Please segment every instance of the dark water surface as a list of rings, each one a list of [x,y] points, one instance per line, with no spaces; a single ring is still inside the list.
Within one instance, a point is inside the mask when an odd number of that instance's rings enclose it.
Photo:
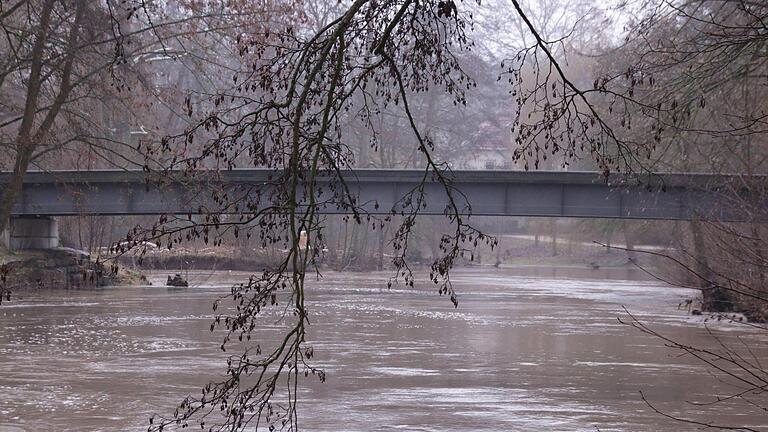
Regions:
[[[457,310],[426,283],[416,289],[385,288],[389,273],[328,273],[310,288],[311,342],[315,349],[315,365],[326,369],[329,379],[323,384],[307,379],[300,401],[301,426],[308,431],[668,431],[697,429],[668,420],[653,412],[640,397],[641,390],[653,404],[669,413],[768,429],[766,414],[740,405],[718,405],[716,418],[708,408],[693,405],[686,401],[704,401],[733,390],[727,383],[715,381],[701,364],[670,349],[659,340],[619,323],[617,317],[625,316],[622,305],[658,331],[687,344],[716,347],[699,318],[677,310],[678,303],[695,292],[646,281],[595,278],[601,273],[537,275],[530,269],[476,269],[455,271],[454,278],[461,302]],[[169,414],[186,393],[199,394],[199,387],[222,372],[225,356],[218,348],[222,333],[210,334],[212,300],[248,275],[241,273],[197,273],[189,276],[194,286],[179,292],[160,285],[166,274],[154,274],[155,286],[111,288],[99,291],[44,291],[31,293],[0,307],[0,431],[120,431],[145,429],[151,412]],[[739,343],[738,337],[755,348],[755,355],[768,362],[765,334],[738,323],[714,322],[711,327],[727,343]],[[272,325],[264,334],[268,340],[280,325]]]

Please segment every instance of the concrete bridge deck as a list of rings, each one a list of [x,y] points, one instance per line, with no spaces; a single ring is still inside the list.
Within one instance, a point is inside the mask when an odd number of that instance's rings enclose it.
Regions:
[[[657,174],[645,176],[640,180],[622,175],[613,175],[607,180],[596,172],[452,171],[453,185],[467,197],[473,215],[498,216],[524,216],[685,220],[693,218],[739,221],[747,219],[738,200],[733,199],[733,189],[727,189],[725,185],[739,184],[740,177],[699,174]],[[117,215],[174,214],[198,213],[201,206],[210,206],[210,188],[268,188],[267,183],[279,174],[274,171],[258,169],[221,171],[215,180],[189,180],[181,177],[160,187],[147,182],[149,174],[142,171],[119,171],[115,170],[35,172],[27,173],[22,194],[12,212],[13,216]],[[402,196],[418,184],[424,173],[420,170],[361,170],[346,171],[344,177],[363,208],[373,214],[389,214]],[[447,197],[442,185],[430,177],[426,183],[427,204],[420,214],[443,214],[447,204]],[[324,213],[339,213],[345,211],[331,205],[319,210]],[[0,173],[0,189],[8,182],[9,173]],[[329,178],[323,177],[317,183],[327,188]],[[744,188],[742,199],[751,199],[748,190]],[[760,177],[756,179],[765,184],[765,178]],[[470,213],[470,208],[464,208],[463,213]]]

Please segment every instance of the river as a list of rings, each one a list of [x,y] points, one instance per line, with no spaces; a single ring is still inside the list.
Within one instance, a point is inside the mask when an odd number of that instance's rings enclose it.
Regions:
[[[732,391],[728,384],[711,378],[702,364],[665,346],[663,342],[619,322],[624,307],[658,331],[686,344],[715,347],[702,323],[705,318],[676,309],[679,302],[696,294],[690,290],[673,288],[626,271],[611,274],[603,271],[475,268],[456,270],[453,277],[461,301],[458,310],[424,281],[413,289],[385,289],[389,273],[325,273],[323,280],[310,282],[311,343],[315,348],[315,365],[326,369],[328,378],[324,384],[307,379],[300,399],[301,428],[310,431],[656,431],[699,430],[657,415],[640,397],[641,390],[651,403],[668,413],[768,429],[767,415],[739,404],[724,404],[702,408],[687,401],[709,401],[714,394]],[[199,386],[222,373],[225,355],[218,348],[222,334],[209,332],[212,300],[248,275],[234,272],[190,273],[191,288],[172,291],[161,285],[167,274],[152,274],[153,286],[116,287],[90,291],[45,290],[27,293],[0,307],[0,431],[144,431],[151,413],[169,414],[186,393],[199,394]],[[760,359],[768,359],[765,334],[741,324],[713,321],[710,327],[727,343],[748,343]]]

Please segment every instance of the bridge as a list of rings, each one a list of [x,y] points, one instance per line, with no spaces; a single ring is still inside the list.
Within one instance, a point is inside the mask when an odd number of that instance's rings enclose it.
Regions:
[[[650,174],[639,178],[614,174],[607,178],[595,172],[452,171],[452,185],[463,193],[471,207],[463,207],[461,212],[472,215],[687,220],[694,218],[728,221],[743,221],[745,216],[730,186],[744,180],[737,176],[682,173],[678,174]],[[211,208],[210,191],[214,188],[231,188],[268,189],[270,180],[276,176],[276,171],[260,169],[237,169],[191,179],[174,172],[169,176],[172,180],[160,186],[148,181],[153,175],[142,171],[120,171],[116,170],[32,172],[26,174],[23,191],[11,213],[15,224],[36,224],[31,218],[40,220],[36,226],[22,231],[41,230],[42,220],[52,220],[53,216],[94,215],[197,214],[203,208]],[[422,170],[382,170],[361,169],[344,172],[344,178],[361,207],[372,214],[390,214],[400,198],[419,184],[424,176]],[[426,207],[420,210],[420,214],[444,214],[448,199],[443,186],[430,176],[425,183]],[[319,210],[324,213],[341,213],[349,211],[330,205]],[[753,199],[747,188],[737,189],[741,200]],[[319,177],[318,185],[326,189],[331,178]],[[10,178],[8,173],[0,173],[0,189]]]

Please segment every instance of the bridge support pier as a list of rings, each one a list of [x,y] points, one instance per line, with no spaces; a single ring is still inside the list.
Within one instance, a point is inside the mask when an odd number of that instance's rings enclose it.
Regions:
[[[9,247],[9,229],[7,228],[2,231],[0,231],[0,248],[4,248],[8,249]]]
[[[58,222],[52,217],[26,217],[12,217],[10,221],[9,228],[5,232],[0,234],[0,242],[11,250],[38,249],[51,249],[59,246],[59,239]]]

